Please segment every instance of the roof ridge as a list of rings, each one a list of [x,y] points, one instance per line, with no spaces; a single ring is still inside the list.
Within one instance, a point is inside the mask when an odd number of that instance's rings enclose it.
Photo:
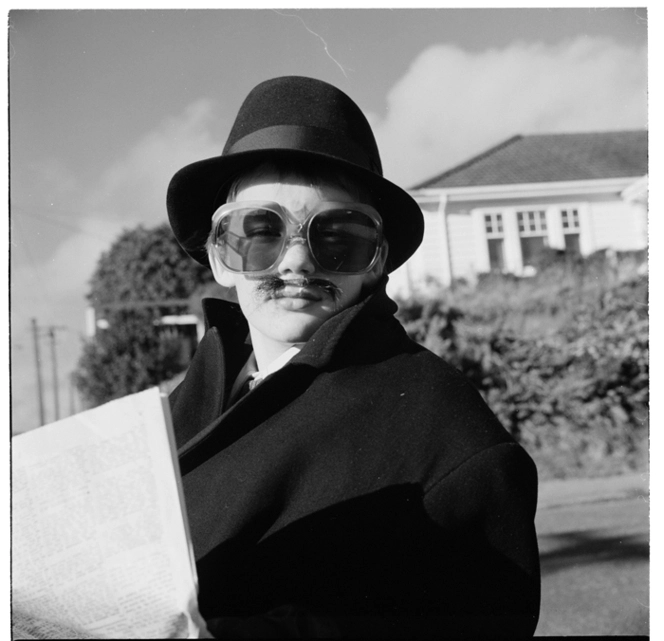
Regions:
[[[474,164],[478,161],[483,159],[507,147],[524,138],[523,134],[517,134],[494,146],[439,174],[429,178],[410,188],[412,190],[425,188],[429,184],[443,179]]]
[[[564,179],[576,180],[619,176],[647,173],[647,162],[648,130],[639,128],[614,131],[535,133],[515,135],[453,167],[413,186],[409,190],[440,189],[463,186],[531,182],[547,182]]]
[[[625,134],[648,133],[648,128],[622,129],[610,130],[590,130],[576,131],[554,132],[540,132],[525,134],[523,136],[524,138],[545,137],[564,137],[587,136],[602,136],[620,134]]]

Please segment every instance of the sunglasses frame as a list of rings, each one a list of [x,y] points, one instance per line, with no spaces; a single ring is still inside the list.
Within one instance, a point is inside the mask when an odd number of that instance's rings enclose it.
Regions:
[[[373,207],[364,203],[327,201],[319,201],[301,222],[290,210],[277,202],[269,201],[241,201],[237,202],[226,203],[218,208],[212,216],[212,245],[219,250],[221,243],[220,237],[224,234],[219,232],[222,221],[235,211],[246,209],[264,209],[276,214],[280,217],[285,224],[288,235],[283,239],[281,249],[277,257],[270,266],[262,270],[238,270],[228,265],[220,251],[219,257],[225,269],[232,273],[258,275],[264,275],[270,272],[277,266],[294,240],[299,239],[306,242],[310,257],[313,262],[320,271],[331,274],[348,275],[358,275],[368,273],[375,265],[379,259],[384,240],[383,225],[381,217],[377,210]],[[313,250],[310,235],[311,223],[315,217],[326,212],[341,209],[350,209],[366,215],[375,223],[377,232],[376,247],[373,258],[367,267],[360,271],[334,271],[326,269],[320,265]],[[291,232],[297,230],[295,234]]]

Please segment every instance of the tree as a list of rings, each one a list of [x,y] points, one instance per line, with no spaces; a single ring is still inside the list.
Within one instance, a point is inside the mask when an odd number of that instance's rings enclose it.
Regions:
[[[213,280],[211,272],[191,259],[178,244],[167,223],[151,229],[140,226],[132,230],[125,230],[106,253],[102,255],[90,282],[90,292],[87,297],[95,307],[103,304],[133,301],[155,301],[171,299],[187,299],[197,287]]]
[[[140,391],[169,379],[187,367],[191,354],[177,331],[158,325],[162,315],[188,312],[188,301],[197,289],[208,286],[213,280],[211,272],[191,259],[175,240],[169,227],[165,224],[149,230],[141,226],[123,232],[107,252],[101,256],[91,280],[87,299],[108,323],[108,327],[99,331],[85,345],[75,373],[76,386],[91,407],[122,396]]]

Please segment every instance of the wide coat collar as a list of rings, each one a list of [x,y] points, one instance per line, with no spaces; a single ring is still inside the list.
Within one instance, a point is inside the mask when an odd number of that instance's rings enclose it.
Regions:
[[[270,376],[251,393],[249,404],[244,399],[226,408],[227,399],[236,376],[251,352],[248,325],[238,305],[218,299],[204,299],[203,306],[207,331],[197,350],[184,380],[171,395],[170,400],[181,467],[183,474],[242,436],[304,391],[320,371],[377,360],[409,343],[413,345],[394,316],[398,306],[385,293],[386,277],[374,293],[326,321],[315,333],[300,352],[281,370]]]

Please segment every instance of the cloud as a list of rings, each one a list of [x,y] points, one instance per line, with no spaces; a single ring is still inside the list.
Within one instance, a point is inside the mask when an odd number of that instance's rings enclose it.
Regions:
[[[201,100],[188,106],[183,113],[160,123],[137,142],[122,159],[106,169],[96,182],[89,186],[78,185],[71,180],[66,182],[67,189],[59,191],[58,208],[60,212],[71,212],[66,219],[55,215],[50,218],[65,229],[66,234],[60,233],[59,242],[51,240],[49,253],[32,250],[32,256],[42,256],[41,262],[18,266],[13,273],[13,283],[38,275],[41,289],[48,289],[52,299],[81,290],[91,275],[101,253],[108,248],[124,228],[133,228],[140,224],[151,226],[166,222],[165,196],[169,180],[179,168],[192,161],[218,154],[221,146],[210,134],[210,126],[214,113],[214,105],[210,101]],[[39,242],[35,235],[30,233],[30,224],[42,234],[45,228],[42,222],[21,218],[20,225],[25,231],[17,242]],[[48,167],[42,177],[45,182],[53,182],[54,174],[60,186],[66,183],[61,178],[67,171],[63,168]],[[15,253],[20,258],[21,250]]]
[[[168,183],[175,172],[183,166],[196,160],[220,154],[223,143],[212,138],[210,131],[215,111],[214,102],[207,100],[200,100],[189,105],[181,115],[167,119],[139,140],[123,159],[106,170],[102,176],[98,188],[90,195],[88,205],[94,217],[117,221],[128,226],[134,226],[139,222],[150,225],[166,222],[165,200]]]
[[[383,119],[372,117],[386,175],[406,187],[434,175],[515,134],[613,130],[647,127],[647,53],[645,47],[637,49],[620,45],[608,39],[584,37],[556,45],[532,43],[515,43],[502,49],[468,52],[454,46],[442,45],[430,47],[420,54],[403,77],[392,88],[387,98],[387,116]]]

